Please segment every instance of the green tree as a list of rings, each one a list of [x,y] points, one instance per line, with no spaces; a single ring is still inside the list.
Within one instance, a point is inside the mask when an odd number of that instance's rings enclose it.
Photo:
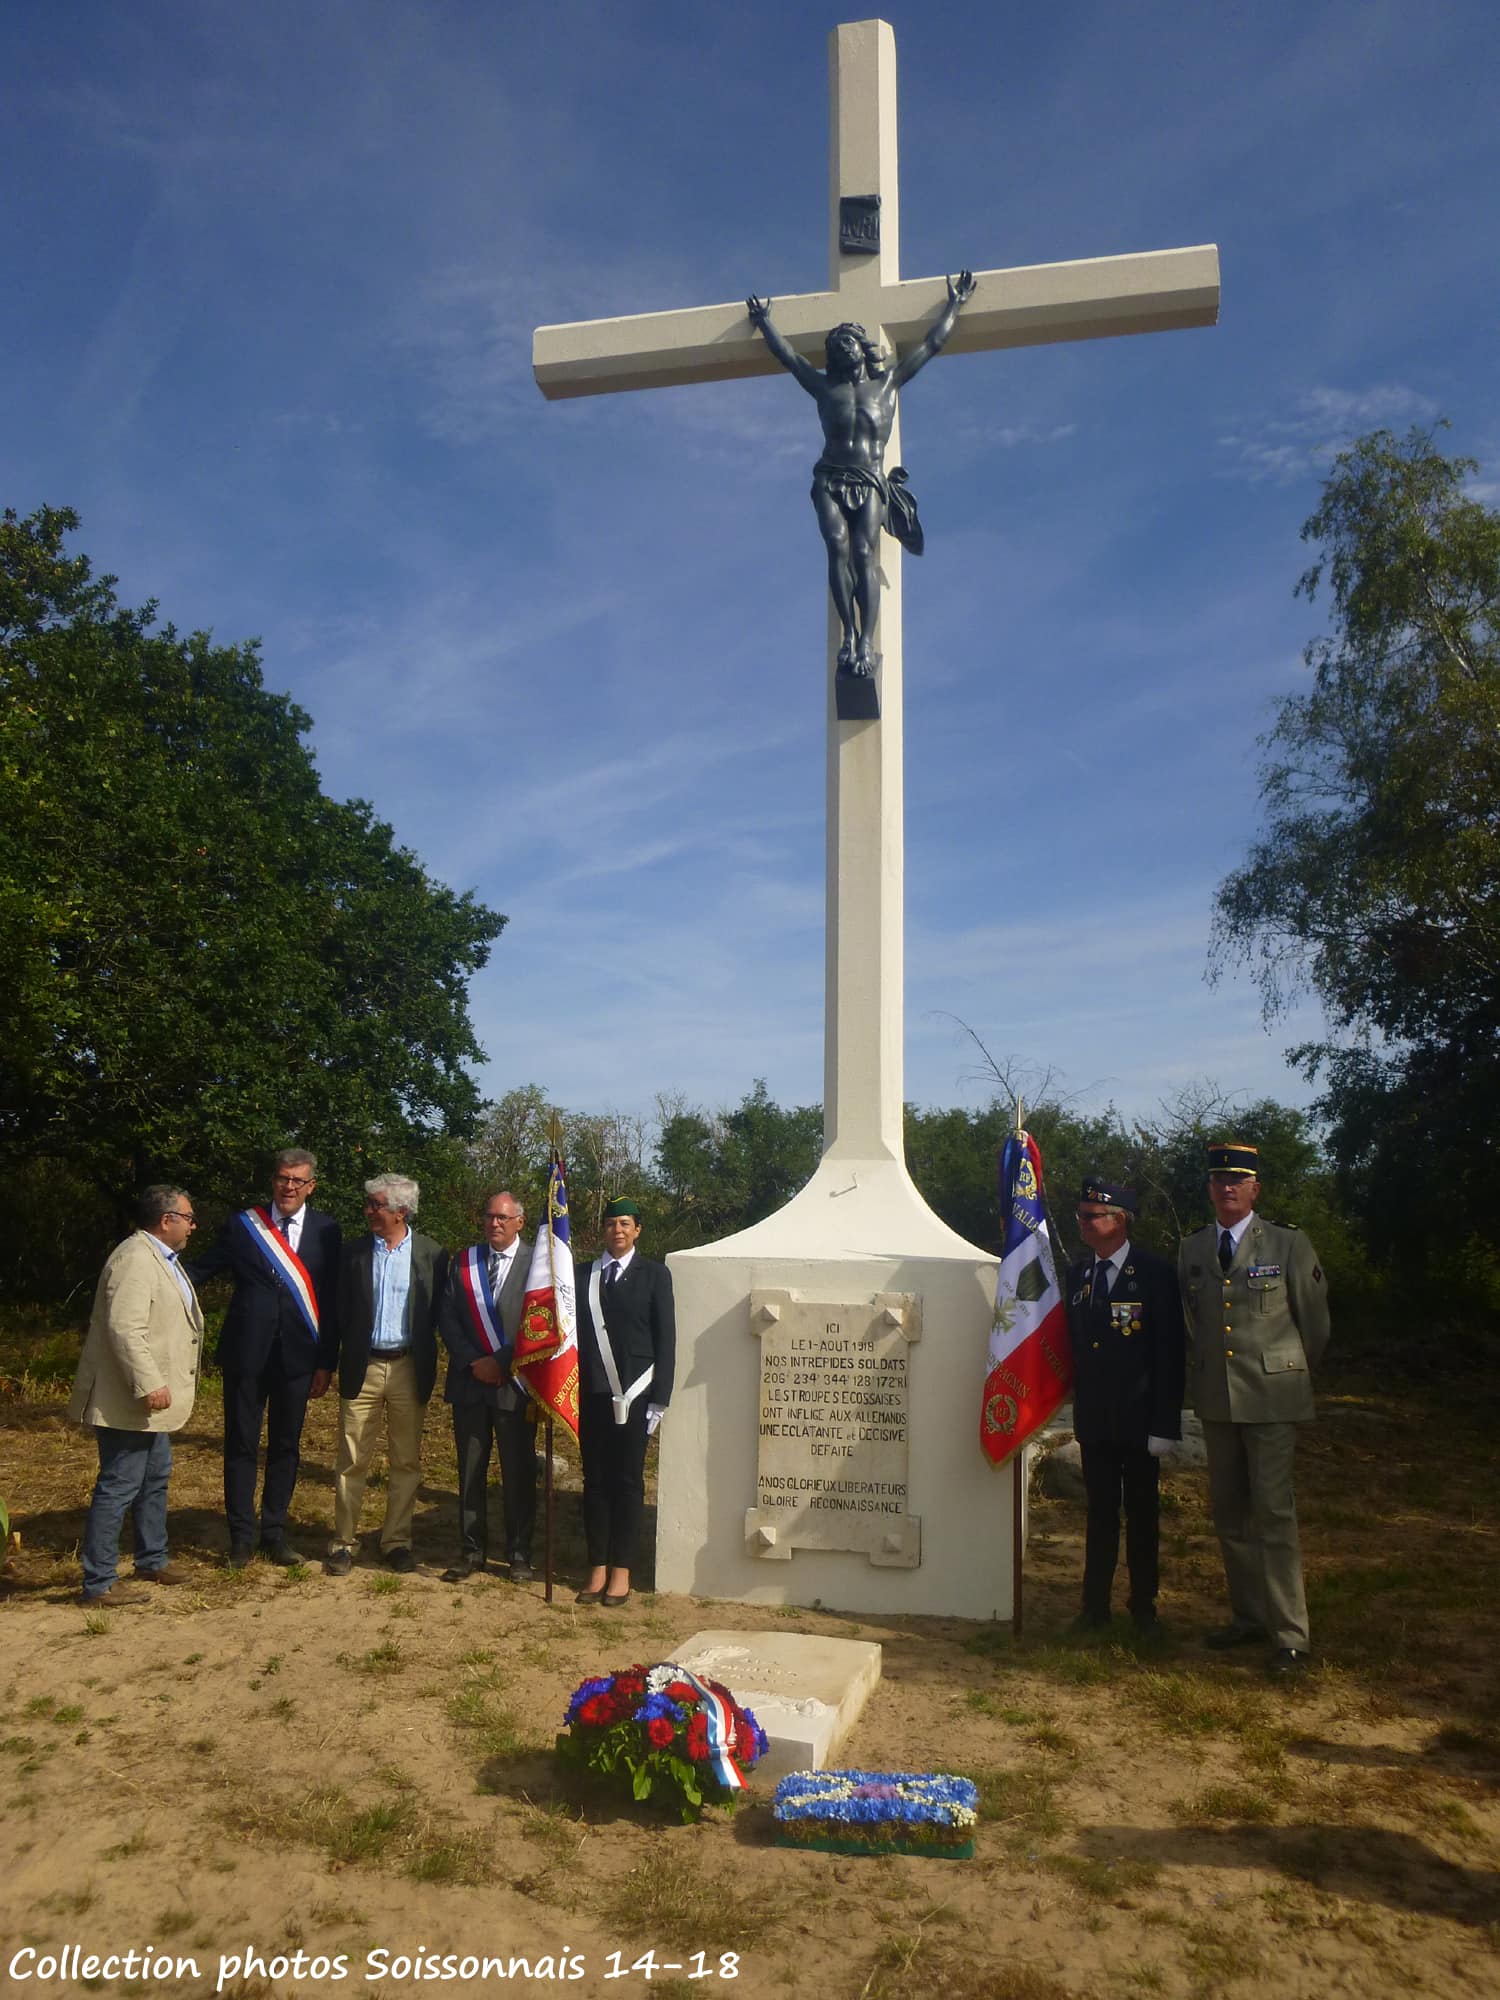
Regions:
[[[711,1241],[762,1220],[784,1205],[812,1178],[822,1152],[823,1120],[821,1106],[783,1108],[770,1099],[765,1082],[758,1078],[737,1108],[711,1115],[681,1107],[664,1116],[656,1148],[657,1176],[667,1207],[667,1225],[673,1247]]]
[[[0,855],[0,1156],[11,1169],[40,1162],[80,1183],[114,1190],[156,1175],[178,1175],[204,1197],[234,1198],[262,1182],[268,1153],[296,1139],[319,1152],[326,1191],[357,1212],[357,1180],[386,1166],[418,1171],[426,1142],[468,1128],[479,1100],[467,1066],[481,1056],[467,1016],[467,985],[505,919],[433,881],[364,802],[327,798],[304,740],[311,720],[288,699],[264,690],[255,644],[223,646],[155,624],[155,606],[130,611],[62,542],[79,525],[72,511],[44,508],[24,521],[7,509],[0,530]]]
[[[1218,893],[1213,964],[1252,963],[1270,1015],[1300,986],[1315,991],[1331,1024],[1329,1039],[1293,1050],[1293,1060],[1323,1083],[1320,1106],[1347,1191],[1366,1219],[1371,1242],[1417,1269],[1458,1243],[1479,1245],[1491,1267],[1500,1243],[1500,1215],[1492,1199],[1500,1089],[1500,516],[1464,489],[1475,462],[1439,452],[1432,432],[1414,428],[1403,441],[1382,430],[1360,439],[1336,459],[1303,536],[1320,549],[1297,589],[1311,599],[1327,585],[1335,629],[1306,648],[1311,689],[1287,697],[1265,742],[1262,783],[1267,829]]]

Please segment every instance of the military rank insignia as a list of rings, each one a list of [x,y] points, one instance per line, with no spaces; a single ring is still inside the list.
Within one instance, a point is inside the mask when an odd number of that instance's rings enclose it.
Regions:
[[[1252,1280],[1260,1280],[1279,1279],[1282,1275],[1282,1267],[1278,1264],[1255,1264],[1250,1267],[1248,1276]]]

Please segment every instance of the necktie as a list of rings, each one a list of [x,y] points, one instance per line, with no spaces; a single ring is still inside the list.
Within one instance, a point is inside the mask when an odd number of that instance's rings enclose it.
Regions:
[[[610,1286],[614,1285],[620,1275],[620,1264],[618,1260],[611,1260],[607,1266],[606,1275],[606,1284]]]
[[[502,1263],[499,1253],[491,1251],[489,1255],[489,1268],[488,1273],[492,1294],[497,1294],[500,1288]]]
[[[283,1215],[277,1215],[274,1219],[274,1226],[278,1232],[282,1234],[285,1240],[290,1244],[290,1217]]]
[[[1107,1302],[1109,1295],[1109,1279],[1112,1266],[1107,1260],[1096,1260],[1091,1291],[1091,1302],[1097,1305],[1102,1305]]]
[[[1234,1260],[1235,1248],[1233,1237],[1229,1229],[1223,1229],[1219,1241],[1218,1255],[1222,1273],[1227,1274]]]

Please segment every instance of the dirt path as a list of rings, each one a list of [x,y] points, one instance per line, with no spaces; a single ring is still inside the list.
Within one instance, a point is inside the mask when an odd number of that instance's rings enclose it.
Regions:
[[[495,1578],[450,1588],[437,1580],[453,1530],[451,1447],[434,1421],[414,1576],[400,1580],[364,1564],[349,1578],[218,1567],[216,1408],[205,1400],[183,1440],[174,1477],[173,1550],[196,1580],[138,1610],[91,1619],[77,1606],[76,1540],[93,1473],[92,1443],[59,1423],[55,1402],[12,1403],[0,1417],[1,1481],[27,1537],[0,1609],[5,1714],[0,1759],[0,1992],[289,1995],[627,1994],[647,1987],[657,1993],[987,1996],[1272,1994],[1290,1996],[1500,1993],[1500,1709],[1494,1488],[1484,1407],[1446,1416],[1441,1467],[1397,1406],[1350,1395],[1310,1435],[1301,1486],[1320,1669],[1290,1691],[1203,1652],[1197,1636],[1218,1617],[1218,1568],[1197,1475],[1172,1477],[1164,1526],[1166,1649],[1138,1656],[1123,1633],[1083,1650],[1055,1642],[1076,1606],[1082,1514],[1064,1503],[1038,1502],[1028,1573],[1027,1640],[957,1621],[853,1619],[797,1612],[777,1624],[882,1642],[885,1676],[845,1754],[869,1767],[958,1769],[980,1779],[985,1813],[974,1862],[855,1859],[775,1849],[763,1793],[737,1815],[683,1828],[557,1790],[548,1753],[570,1690],[588,1673],[663,1657],[703,1623],[749,1629],[767,1621],[732,1606],[641,1594],[624,1613],[589,1610]],[[177,1975],[45,1977],[44,1958],[73,1947],[99,1958],[141,1950],[197,1964]],[[314,1428],[296,1531],[311,1553],[327,1531],[329,1442]],[[562,1495],[563,1557],[576,1561],[574,1497]]]

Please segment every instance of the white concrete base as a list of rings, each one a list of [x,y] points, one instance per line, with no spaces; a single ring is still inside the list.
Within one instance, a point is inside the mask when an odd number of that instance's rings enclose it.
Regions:
[[[718,1244],[671,1255],[678,1329],[677,1387],[661,1432],[656,1573],[658,1590],[762,1605],[819,1605],[836,1610],[1010,1619],[1013,1615],[1011,1543],[1012,1466],[995,1470],[979,1448],[979,1414],[996,1274],[995,1261],[945,1226],[924,1203],[901,1162],[891,1159],[855,1162],[829,1154],[804,1192],[774,1216]],[[920,1557],[914,1566],[886,1566],[861,1553],[820,1549],[758,1554],[745,1526],[757,1505],[760,1343],[751,1326],[750,1293],[777,1287],[814,1300],[852,1300],[881,1293],[914,1294],[921,1300],[922,1333],[910,1351],[908,1509],[920,1526]]]
[[[671,1656],[676,1663],[727,1687],[741,1705],[750,1708],[769,1738],[770,1749],[755,1769],[755,1780],[773,1783],[793,1771],[824,1769],[844,1745],[881,1675],[881,1647],[877,1644],[789,1632],[751,1633],[705,1629],[685,1640]]]

